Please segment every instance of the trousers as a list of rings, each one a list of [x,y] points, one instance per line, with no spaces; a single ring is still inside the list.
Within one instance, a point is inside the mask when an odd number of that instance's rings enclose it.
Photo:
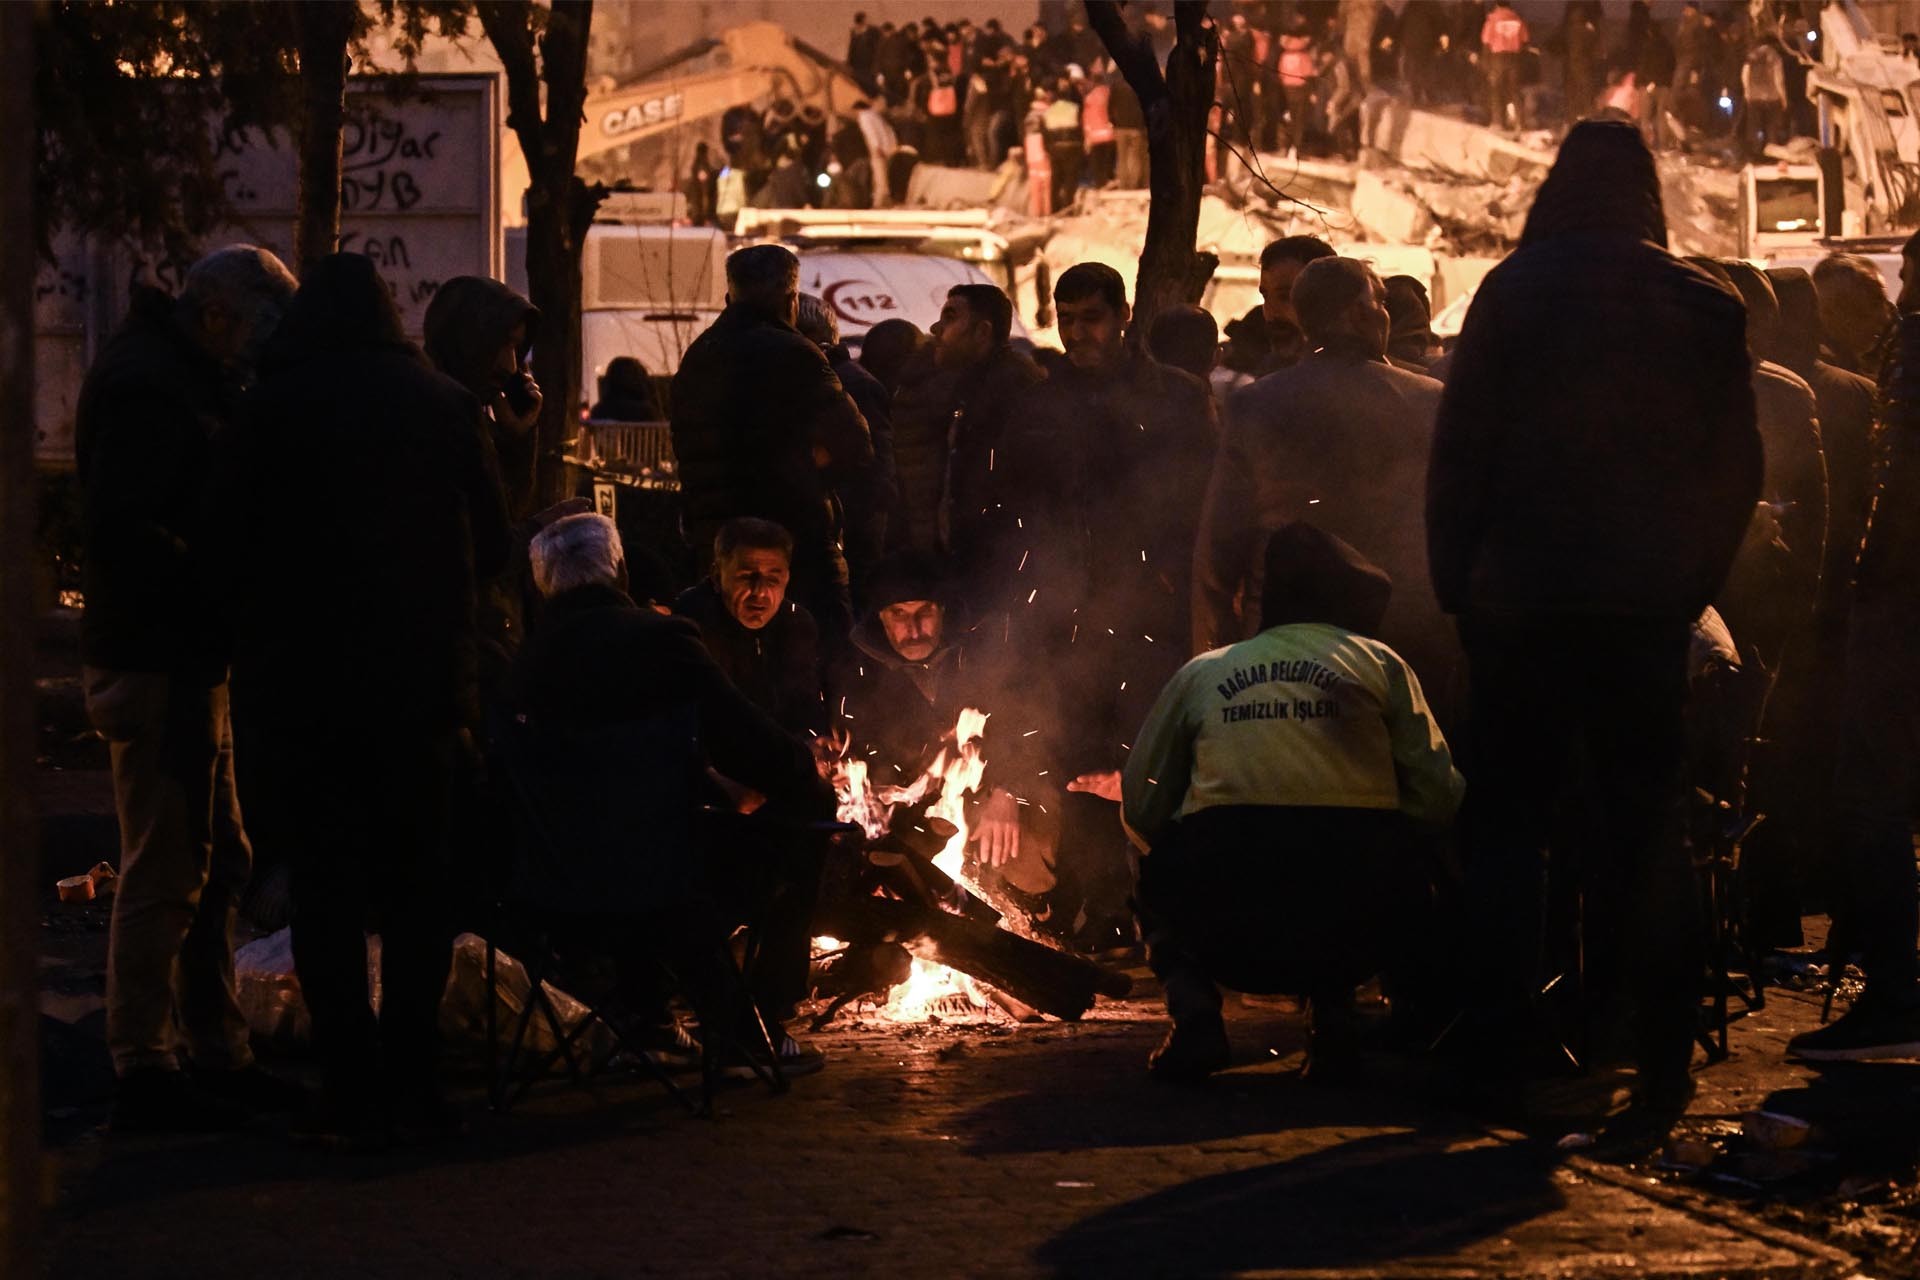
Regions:
[[[1643,1071],[1684,1072],[1690,1056],[1704,957],[1697,887],[1684,836],[1688,621],[1684,619],[1475,614],[1461,624],[1470,670],[1474,763],[1465,804],[1468,988],[1480,1013],[1497,1024],[1521,1018],[1567,939],[1546,936],[1546,870],[1564,795],[1577,791],[1594,814],[1590,838],[1583,842],[1589,950],[1618,957],[1623,985],[1636,1002],[1635,1049]],[[1605,931],[1591,928],[1597,919],[1614,922]]]
[[[242,1068],[251,1062],[247,1024],[236,1001],[231,932],[236,906],[250,876],[252,856],[236,795],[227,688],[159,673],[86,669],[83,676],[88,719],[109,743],[122,859],[108,938],[107,1042],[117,1071],[177,1067],[180,1048],[195,1065],[217,1069]]]
[[[1135,904],[1150,967],[1165,987],[1169,1013],[1176,1022],[1221,1010],[1220,986],[1243,992],[1339,998],[1376,973],[1404,979],[1427,942],[1431,908],[1430,878],[1418,827],[1396,811],[1284,806],[1224,806],[1199,811],[1181,820],[1140,861]]]

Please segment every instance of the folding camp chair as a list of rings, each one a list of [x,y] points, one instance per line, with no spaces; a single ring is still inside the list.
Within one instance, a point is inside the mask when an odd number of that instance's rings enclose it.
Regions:
[[[488,946],[488,984],[498,981],[496,934],[515,940],[528,973],[530,994],[514,1022],[506,1057],[499,1059],[497,995],[489,1007],[490,1095],[497,1110],[510,1106],[540,1077],[564,1060],[573,1081],[586,1082],[593,1073],[582,1065],[581,1039],[599,1024],[679,1101],[709,1116],[723,1052],[743,1062],[775,1094],[788,1087],[770,1036],[724,934],[717,925],[710,945],[672,955],[637,946],[671,990],[688,999],[701,1019],[703,1088],[697,1107],[663,1068],[630,1040],[631,1017],[615,1000],[577,989],[568,991],[586,1010],[568,1024],[542,986],[546,979],[560,976],[555,941],[616,919],[642,940],[704,908],[694,827],[701,769],[692,708],[687,707],[654,719],[581,733],[543,735],[521,723],[496,726],[491,752],[514,826],[513,852],[497,900]],[[522,1053],[535,1018],[542,1019],[556,1047],[534,1059]],[[749,972],[758,954],[758,940],[749,929],[744,964]],[[688,962],[702,966],[701,975],[681,971]]]

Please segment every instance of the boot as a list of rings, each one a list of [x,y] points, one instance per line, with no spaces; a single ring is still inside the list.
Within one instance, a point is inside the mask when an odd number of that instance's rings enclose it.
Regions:
[[[1196,1084],[1229,1065],[1230,1048],[1222,1017],[1218,1012],[1196,1014],[1177,1020],[1161,1044],[1149,1057],[1149,1072],[1155,1079],[1173,1083]]]

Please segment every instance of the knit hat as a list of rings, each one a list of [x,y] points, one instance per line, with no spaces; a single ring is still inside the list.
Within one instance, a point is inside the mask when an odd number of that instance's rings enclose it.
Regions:
[[[1349,544],[1307,522],[1294,522],[1273,533],[1266,548],[1261,629],[1296,623],[1326,623],[1362,635],[1377,635],[1392,591],[1391,577]]]

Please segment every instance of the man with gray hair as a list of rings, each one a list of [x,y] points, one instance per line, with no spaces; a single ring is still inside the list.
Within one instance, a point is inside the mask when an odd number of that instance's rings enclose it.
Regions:
[[[1384,283],[1364,261],[1325,256],[1304,265],[1289,296],[1308,350],[1299,362],[1261,379],[1233,395],[1196,546],[1193,607],[1195,651],[1237,642],[1257,630],[1261,592],[1260,555],[1273,531],[1305,519],[1350,544],[1386,571],[1396,585],[1378,635],[1415,669],[1444,727],[1451,718],[1447,694],[1461,655],[1430,587],[1420,500],[1442,384],[1388,362],[1389,324]]]
[[[227,686],[228,651],[201,598],[202,506],[210,437],[230,420],[234,394],[251,379],[254,362],[297,284],[273,253],[238,244],[210,253],[189,270],[181,297],[135,285],[129,316],[87,374],[76,413],[76,460],[84,507],[82,652],[88,717],[110,746],[121,846],[120,878],[109,932],[107,1038],[120,1083],[112,1124],[121,1131],[230,1127],[245,1121],[247,1105],[291,1106],[299,1093],[255,1068],[234,990],[231,932],[234,910],[251,871],[251,855],[234,792]]]
[[[795,537],[793,590],[831,636],[843,636],[851,626],[848,578],[835,490],[858,490],[874,467],[874,448],[867,423],[819,347],[796,331],[799,260],[784,246],[763,243],[735,251],[727,261],[728,305],[719,318],[689,346],[673,383],[671,414],[673,445],[681,476],[687,537],[703,560],[720,525],[737,516],[753,516],[779,523]]]
[[[535,731],[569,734],[648,722],[690,709],[706,764],[727,780],[764,798],[764,812],[804,820],[831,819],[833,795],[817,773],[810,752],[735,687],[703,646],[695,623],[641,607],[628,595],[624,552],[612,521],[592,513],[560,519],[535,536],[529,548],[535,582],[545,600],[540,623],[521,650],[516,669],[517,709]],[[806,992],[811,919],[822,866],[817,852],[780,847],[776,840],[730,841],[728,848],[702,849],[702,861],[722,908],[744,916],[743,904],[759,899],[772,904],[755,908],[762,952],[751,976],[752,994],[771,1032],[787,1073],[819,1069],[825,1056],[780,1033],[780,1026]],[[688,805],[728,806],[717,786],[711,796],[688,796]]]

